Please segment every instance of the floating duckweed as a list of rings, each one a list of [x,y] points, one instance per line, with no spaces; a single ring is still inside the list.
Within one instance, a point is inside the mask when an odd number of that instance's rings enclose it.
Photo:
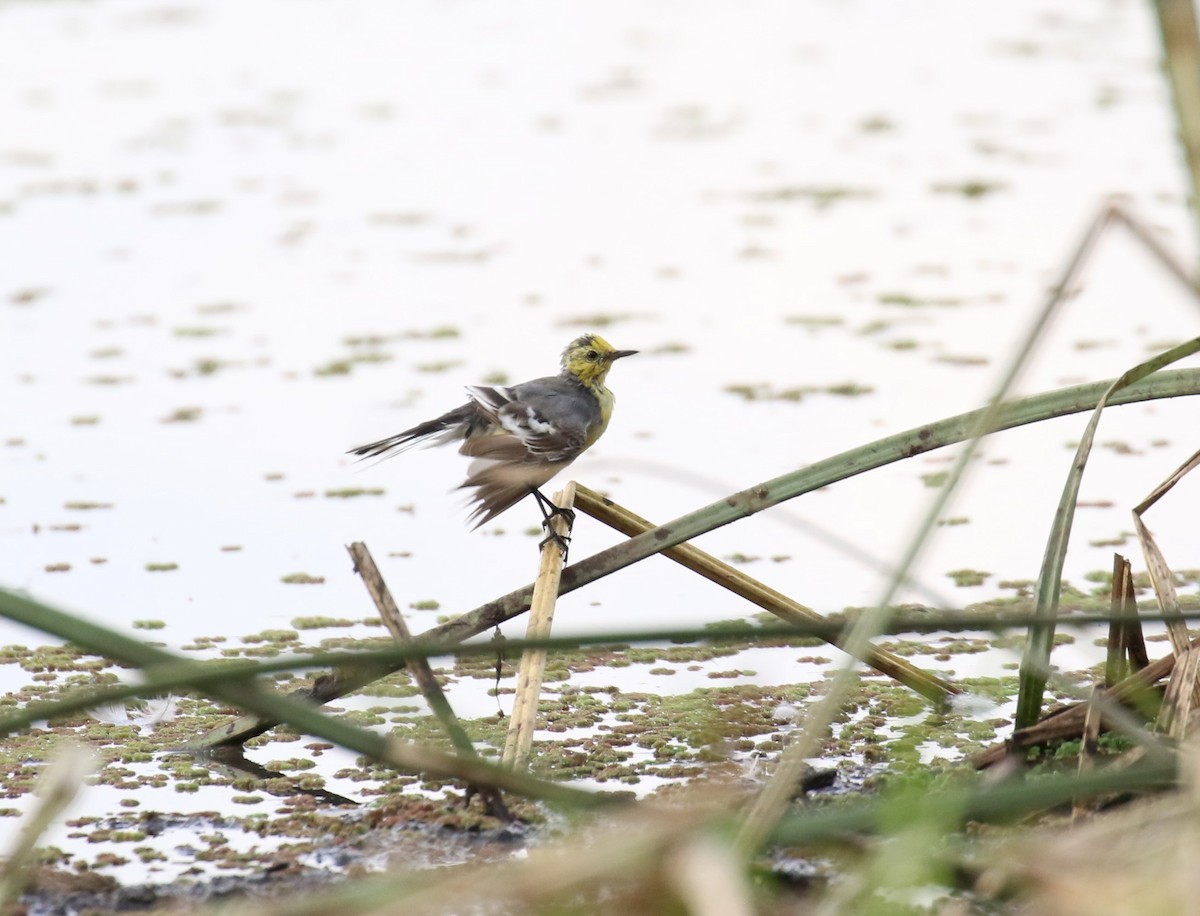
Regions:
[[[363,487],[346,487],[340,488],[328,489],[324,491],[325,498],[330,498],[347,499],[362,496],[380,496],[385,495],[385,489],[376,487],[369,488]]]
[[[302,572],[298,572],[283,576],[280,581],[286,584],[322,584],[326,581],[323,576],[315,576]]]
[[[278,630],[265,630],[259,633],[243,637],[243,642],[250,644],[266,643],[283,644],[290,644],[298,641],[300,635],[294,630],[276,629]]]
[[[197,421],[203,414],[203,409],[199,407],[179,407],[159,421],[166,424],[174,423],[185,423]]]
[[[958,195],[972,200],[981,198],[1005,189],[1007,185],[1003,182],[976,179],[955,183],[946,182],[934,184],[931,189],[935,194],[947,194]]]
[[[957,587],[970,587],[982,585],[992,574],[988,572],[968,569],[961,569],[946,573],[947,577],[952,579]]]
[[[462,365],[462,360],[443,360],[424,363],[420,363],[414,366],[415,370],[422,373],[433,374],[445,372]]]
[[[353,627],[357,622],[348,619],[316,616],[295,617],[291,622],[292,627],[298,630],[308,630],[339,627]]]
[[[212,337],[222,333],[222,330],[217,328],[204,326],[194,326],[190,327],[175,327],[172,332],[174,336],[185,338],[203,338]]]

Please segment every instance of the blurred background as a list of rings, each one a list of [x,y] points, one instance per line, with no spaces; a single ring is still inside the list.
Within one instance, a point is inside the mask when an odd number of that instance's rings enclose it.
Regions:
[[[983,405],[1092,217],[1115,194],[1187,265],[1196,262],[1185,180],[1151,7],[1135,0],[900,3],[871,0],[606,3],[260,0],[174,2],[0,2],[0,583],[122,627],[156,619],[171,646],[201,635],[251,633],[308,614],[370,614],[342,545],[365,540],[419,631],[533,579],[539,515],[531,502],[471,533],[458,485],[467,462],[450,449],[417,451],[371,466],[344,453],[462,403],[464,384],[552,375],[563,345],[588,329],[640,354],[611,373],[618,406],[607,435],[570,473],[657,523],[869,440]],[[810,495],[705,537],[700,544],[822,612],[874,601],[883,583],[875,561],[898,555],[952,456],[937,452]],[[1051,513],[1086,418],[1077,417],[989,439],[906,599],[952,606],[1007,593],[1001,582],[1035,578]],[[1024,393],[1112,377],[1160,349],[1198,333],[1197,305],[1126,233],[1106,235],[1020,384]],[[1085,482],[1067,578],[1102,569],[1131,528],[1128,511],[1194,447],[1195,405],[1160,403],[1111,411]],[[563,599],[557,618],[566,632],[627,625],[694,624],[748,614],[743,604],[655,559]],[[1167,555],[1189,542],[1185,514],[1165,506],[1148,519]],[[571,554],[578,561],[619,538],[581,517]],[[965,568],[987,574],[962,589],[947,574]],[[32,639],[10,625],[0,639]]]

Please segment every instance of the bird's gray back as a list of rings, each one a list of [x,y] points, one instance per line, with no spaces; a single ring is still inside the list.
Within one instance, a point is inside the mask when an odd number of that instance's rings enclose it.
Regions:
[[[546,420],[557,427],[587,429],[601,421],[601,407],[596,397],[582,385],[574,380],[558,376],[551,376],[532,380],[510,387],[516,400],[533,405]]]

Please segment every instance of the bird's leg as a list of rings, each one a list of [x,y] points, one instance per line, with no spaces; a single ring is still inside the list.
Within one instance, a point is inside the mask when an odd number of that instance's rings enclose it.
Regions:
[[[543,515],[545,525],[554,517],[561,516],[567,521],[568,527],[573,527],[576,513],[573,509],[557,506],[537,488],[531,488],[531,492],[534,496]]]
[[[547,536],[539,544],[539,550],[549,542],[555,543],[562,553],[565,564],[571,535],[559,535],[550,524],[555,517],[562,517],[566,522],[569,530],[574,527],[575,513],[573,509],[557,506],[536,488],[531,486],[531,492],[534,497],[543,516],[542,528],[547,532]]]

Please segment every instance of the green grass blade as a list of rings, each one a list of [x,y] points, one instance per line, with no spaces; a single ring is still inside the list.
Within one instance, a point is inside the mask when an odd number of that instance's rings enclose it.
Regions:
[[[229,677],[204,682],[204,692],[228,704],[247,710],[262,719],[288,723],[304,734],[316,736],[409,772],[417,772],[510,790],[524,795],[575,807],[590,807],[611,803],[613,797],[550,783],[482,761],[465,759],[446,753],[401,742],[319,712],[309,703],[270,691],[254,679],[243,677]],[[0,615],[71,641],[84,649],[121,662],[151,669],[194,665],[189,660],[26,597],[0,591]]]
[[[1103,409],[1116,401],[1121,393],[1146,380],[1165,366],[1200,351],[1200,338],[1195,338],[1130,369],[1111,384],[1098,400],[1075,454],[1051,527],[1037,586],[1037,613],[1041,622],[1031,627],[1020,670],[1020,685],[1015,723],[1017,730],[1031,725],[1039,718],[1048,673],[1061,588],[1061,581],[1080,485]]]

